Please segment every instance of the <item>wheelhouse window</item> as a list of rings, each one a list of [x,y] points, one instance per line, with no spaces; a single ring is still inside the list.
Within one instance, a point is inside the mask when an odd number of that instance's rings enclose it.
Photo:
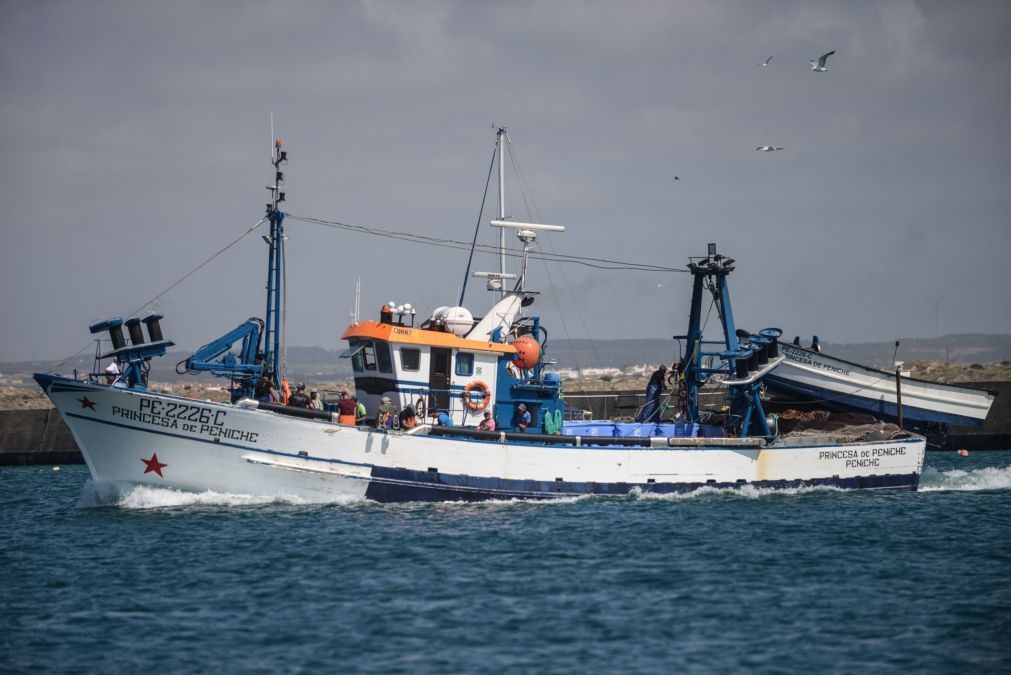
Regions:
[[[456,357],[455,374],[458,376],[470,377],[474,373],[474,355],[466,353],[457,353]]]
[[[351,358],[352,362],[352,367],[354,372],[361,372],[365,369],[364,360],[362,356],[362,352],[368,343],[358,341],[354,341],[345,351],[340,354],[340,358]]]
[[[371,370],[373,371],[377,369],[375,348],[372,342],[367,342],[359,353],[360,357],[362,358],[364,369],[366,371]]]
[[[412,348],[402,348],[399,350],[400,354],[401,368],[406,371],[416,371],[420,370],[420,350]]]
[[[392,358],[389,343],[380,341],[375,343],[375,350],[379,371],[383,373],[392,373],[393,369]]]

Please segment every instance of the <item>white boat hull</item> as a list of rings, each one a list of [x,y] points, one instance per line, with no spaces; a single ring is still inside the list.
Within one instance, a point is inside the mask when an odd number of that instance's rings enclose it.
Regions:
[[[649,439],[647,447],[600,447],[461,439],[344,427],[324,421],[301,419],[266,411],[97,385],[44,375],[35,376],[68,423],[95,480],[266,496],[282,496],[317,501],[364,497],[380,501],[465,500],[524,498],[542,499],[591,494],[620,495],[636,490],[663,493],[711,487],[828,485],[842,488],[917,489],[926,444],[922,437],[841,445],[769,446],[728,438],[723,446],[671,447],[670,443],[688,443],[694,439]]]
[[[764,378],[767,388],[789,397],[794,396],[797,400],[817,402],[830,409],[861,410],[890,421],[897,421],[898,413],[895,374],[866,367],[792,345],[779,345],[785,360]],[[993,393],[982,390],[903,377],[901,383],[903,418],[908,428],[921,429],[928,423],[982,425],[994,399]]]

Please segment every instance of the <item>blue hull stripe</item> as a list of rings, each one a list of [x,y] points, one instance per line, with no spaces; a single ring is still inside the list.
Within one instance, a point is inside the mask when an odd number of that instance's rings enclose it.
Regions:
[[[823,486],[845,489],[874,489],[917,490],[919,474],[903,474],[842,478],[836,477],[801,480],[756,481],[748,483],[605,483],[554,481],[519,480],[442,474],[434,472],[379,467],[372,469],[372,477],[365,497],[381,502],[422,501],[477,501],[491,499],[551,499],[589,495],[624,496],[637,489],[645,493],[666,494],[690,492],[705,487],[720,489],[740,488],[745,485],[768,489],[782,489]]]
[[[853,395],[841,394],[832,390],[798,384],[791,380],[785,380],[774,375],[767,375],[765,381],[770,390],[796,396],[800,399],[814,401],[828,409],[841,411],[858,410],[867,412],[891,422],[897,422],[897,407],[894,403]],[[983,425],[983,421],[977,418],[947,413],[911,406],[903,404],[903,417],[907,428],[921,426],[927,422],[977,426]]]

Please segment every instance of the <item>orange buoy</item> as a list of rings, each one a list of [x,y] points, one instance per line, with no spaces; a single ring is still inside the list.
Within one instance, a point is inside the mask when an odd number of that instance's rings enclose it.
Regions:
[[[513,361],[517,366],[524,369],[533,368],[538,363],[541,353],[540,346],[536,340],[528,336],[525,336],[515,339],[512,344],[516,350]]]
[[[967,457],[969,456],[969,452],[968,450],[963,448],[959,450],[957,454],[962,457]]]

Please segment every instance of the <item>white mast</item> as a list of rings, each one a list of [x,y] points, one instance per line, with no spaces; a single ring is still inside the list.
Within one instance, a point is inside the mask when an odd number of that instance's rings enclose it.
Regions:
[[[499,127],[497,134],[497,140],[499,156],[498,158],[499,192],[499,220],[505,220],[506,215],[505,194],[504,160],[506,129],[505,127]],[[505,231],[503,228],[500,232],[500,278],[504,279],[506,274]],[[505,285],[503,283],[500,293],[500,297],[504,297],[506,293]]]

